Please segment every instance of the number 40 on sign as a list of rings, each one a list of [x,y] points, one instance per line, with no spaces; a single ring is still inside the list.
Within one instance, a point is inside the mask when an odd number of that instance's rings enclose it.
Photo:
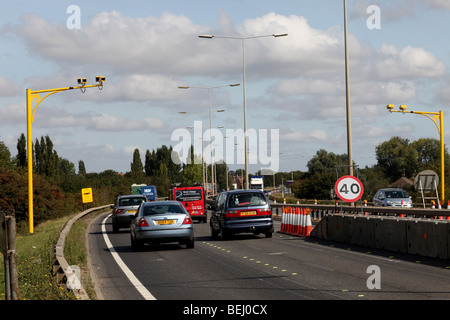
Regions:
[[[337,180],[335,185],[335,189],[336,193],[340,199],[346,202],[355,202],[359,200],[362,196],[364,192],[363,186],[360,180],[355,177],[351,176],[344,176]]]

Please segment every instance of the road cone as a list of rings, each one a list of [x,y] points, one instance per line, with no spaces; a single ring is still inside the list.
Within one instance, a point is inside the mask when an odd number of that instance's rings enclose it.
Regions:
[[[312,227],[311,217],[310,214],[310,210],[306,210],[305,215],[305,222],[304,235],[306,236],[310,236],[310,234],[313,228]]]
[[[302,208],[298,208],[299,222],[299,227],[297,233],[297,235],[302,235],[303,231],[303,225],[304,227],[303,221],[304,221],[303,217],[303,213],[304,209]]]
[[[292,231],[293,225],[293,215],[291,213],[290,207],[287,207],[286,209],[287,211],[288,223],[286,232],[289,233],[293,232]]]

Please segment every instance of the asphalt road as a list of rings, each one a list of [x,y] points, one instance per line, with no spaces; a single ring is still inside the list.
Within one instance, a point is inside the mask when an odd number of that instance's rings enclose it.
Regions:
[[[210,236],[209,223],[195,223],[195,249],[188,249],[177,244],[147,245],[143,252],[136,252],[131,249],[129,229],[121,229],[120,233],[112,233],[111,220],[107,214],[99,217],[91,225],[88,236],[91,265],[100,294],[100,298],[107,300],[139,300],[146,299],[169,300],[225,300],[229,301],[262,300],[433,300],[450,299],[450,261],[427,258],[346,245],[309,238],[300,238],[276,233],[268,240],[264,236],[238,235],[231,240],[213,240]],[[125,267],[125,271],[118,266],[117,257]],[[275,231],[280,230],[280,222],[276,221]]]

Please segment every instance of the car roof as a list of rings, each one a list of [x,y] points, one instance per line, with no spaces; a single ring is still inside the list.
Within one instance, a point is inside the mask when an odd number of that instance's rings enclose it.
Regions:
[[[171,200],[167,201],[153,201],[144,203],[144,205],[148,206],[151,205],[183,205],[178,201]]]
[[[251,189],[238,189],[236,190],[224,191],[223,193],[231,194],[246,193],[262,193],[262,191],[261,190]]]
[[[123,195],[117,197],[119,198],[126,198],[141,197],[145,197],[145,195],[140,194],[138,195]]]

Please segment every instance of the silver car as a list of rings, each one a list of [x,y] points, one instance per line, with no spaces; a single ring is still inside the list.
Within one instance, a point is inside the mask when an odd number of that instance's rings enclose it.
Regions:
[[[397,207],[412,208],[412,199],[405,190],[398,188],[387,188],[378,190],[373,199],[373,206]]]
[[[116,204],[110,207],[113,209],[112,218],[113,232],[118,232],[120,228],[129,228],[131,221],[134,217],[140,204],[147,201],[146,197],[143,195],[126,195],[122,196],[119,196],[116,201]]]
[[[194,232],[192,218],[181,203],[177,201],[158,201],[154,202],[148,202],[142,203],[131,223],[131,244],[134,249],[142,249],[145,243],[156,243],[179,242],[179,244],[185,244],[187,248],[194,248]]]

